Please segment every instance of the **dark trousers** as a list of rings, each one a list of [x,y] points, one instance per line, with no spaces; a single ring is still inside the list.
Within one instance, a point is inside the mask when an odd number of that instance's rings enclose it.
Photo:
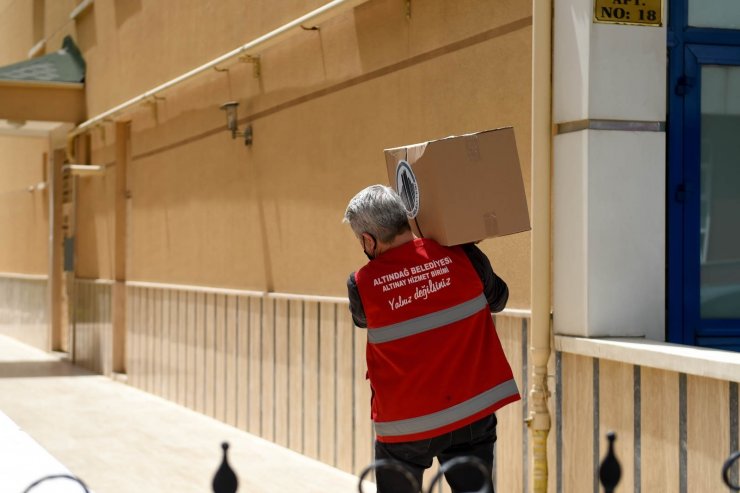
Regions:
[[[375,460],[384,459],[394,460],[404,464],[421,485],[424,471],[432,465],[432,461],[436,456],[441,464],[457,457],[472,456],[482,460],[489,471],[488,478],[490,482],[492,468],[497,420],[494,413],[484,418],[456,430],[431,439],[396,443],[375,442]],[[471,492],[480,490],[482,485],[479,471],[461,467],[444,474],[454,493]],[[389,470],[376,470],[377,493],[413,493],[407,480],[399,473]],[[493,485],[489,483],[490,491],[493,492]]]

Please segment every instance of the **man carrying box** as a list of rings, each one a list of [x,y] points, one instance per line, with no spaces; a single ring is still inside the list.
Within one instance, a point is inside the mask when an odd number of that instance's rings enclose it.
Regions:
[[[520,398],[512,372],[498,339],[490,312],[502,311],[508,298],[508,286],[494,272],[487,257],[473,244],[448,247],[426,238],[416,238],[410,228],[405,207],[399,195],[388,186],[375,185],[362,190],[349,202],[344,218],[360,241],[370,261],[348,279],[350,307],[355,325],[367,329],[366,357],[372,394],[371,409],[376,433],[375,458],[396,460],[405,465],[420,485],[424,471],[436,456],[442,464],[456,457],[473,456],[482,460],[490,472],[492,468],[494,443],[496,439],[496,410]],[[409,490],[401,476],[381,469],[375,472],[379,493],[400,493]],[[454,491],[472,491],[481,488],[479,479],[456,469],[445,476]]]

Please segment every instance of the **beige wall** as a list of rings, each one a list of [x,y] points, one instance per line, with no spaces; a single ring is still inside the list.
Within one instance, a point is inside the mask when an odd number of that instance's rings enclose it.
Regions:
[[[373,437],[370,416],[370,388],[366,380],[365,331],[353,326],[345,301],[280,296],[254,296],[242,293],[128,286],[128,383],[132,385],[349,472],[357,474],[371,462]],[[527,480],[529,437],[524,420],[527,415],[526,392],[527,377],[526,357],[530,339],[527,319],[496,315],[495,323],[524,399],[499,410],[496,470],[496,491],[521,492]],[[82,340],[77,353],[77,363],[104,373],[109,355],[101,342],[109,338],[108,311],[105,304],[110,301],[108,286],[78,281],[77,289],[81,293],[78,322],[78,336]],[[436,471],[435,466],[424,475],[427,483]],[[447,485],[436,491],[450,493]]]
[[[4,65],[27,60],[29,50],[41,40],[46,39],[45,53],[49,53],[59,49],[64,35],[76,35],[75,22],[69,19],[69,14],[77,4],[79,0],[0,0],[0,60],[0,64]]]
[[[0,275],[0,334],[14,338],[20,341],[43,350],[48,350],[49,346],[48,315],[46,308],[48,297],[48,282],[43,277],[35,278]]]
[[[0,135],[0,272],[9,272],[31,274],[48,274],[48,190],[28,192],[28,187],[45,180],[43,156],[48,150],[48,138],[38,137]],[[47,51],[59,50],[63,35],[72,33],[75,24],[67,16],[77,2],[73,0],[0,0],[0,66],[28,60],[28,51],[39,41],[56,33],[47,44]]]
[[[167,92],[155,107],[143,105],[124,116],[132,125],[128,240],[129,279],[324,295],[343,295],[346,276],[364,261],[360,248],[341,218],[348,199],[362,187],[386,180],[382,148],[505,125],[515,126],[525,182],[529,190],[531,6],[527,2],[445,1],[411,2],[412,14],[407,19],[403,0],[372,0],[322,23],[320,31],[304,31],[261,53],[262,77],[254,79],[251,64],[236,63],[228,72],[207,73]],[[325,3],[321,1],[254,2],[182,0],[175,11],[162,2],[98,0],[74,21],[67,18],[76,0],[0,1],[0,63],[22,62],[39,37],[47,37],[47,52],[58,48],[64,35],[73,34],[87,62],[86,90],[90,117],[212,59]],[[77,276],[87,278],[112,278],[114,237],[114,171],[112,167],[104,177],[78,179],[77,236]],[[3,236],[0,270],[46,273],[45,191],[16,197],[6,192],[0,199],[13,204],[2,208],[0,230],[24,233]],[[529,233],[485,242],[481,245],[512,289],[510,307],[529,307]],[[240,115],[254,124],[255,142],[250,149],[229,138],[219,106],[230,99],[241,102]],[[21,152],[32,165],[23,171],[40,173],[40,161],[46,145],[41,139],[31,151],[26,138],[2,138],[0,156],[4,161]],[[92,162],[114,165],[115,135],[111,122],[92,132]],[[22,188],[38,181],[18,175]],[[19,187],[4,179],[1,187]]]
[[[46,41],[45,48],[46,53],[53,52],[61,48],[63,38],[68,35],[72,36],[79,45],[79,41],[76,28],[77,22],[69,19],[69,15],[76,5],[80,3],[80,0],[32,0],[35,2],[41,4],[36,10],[44,14],[43,30]]]
[[[34,2],[27,1],[0,0],[0,37],[3,41],[0,45],[0,64],[6,65],[27,59],[28,50],[35,44],[34,35],[34,17],[33,12]]]
[[[315,294],[343,295],[345,276],[364,259],[353,237],[340,221],[346,201],[363,186],[385,181],[382,148],[504,125],[515,125],[526,184],[529,180],[530,5],[520,2],[490,4],[483,1],[414,3],[411,19],[405,18],[405,1],[374,0],[324,23],[321,30],[299,33],[262,54],[262,78],[254,79],[250,64],[235,64],[228,73],[207,74],[167,93],[155,111],[145,106],[126,117],[132,119],[130,186],[129,269],[131,279]],[[48,51],[58,48],[64,34],[74,35],[87,61],[87,101],[90,117],[226,52],[324,3],[319,1],[282,3],[278,10],[270,2],[181,2],[176,12],[160,2],[116,2],[99,0],[74,22],[67,18],[76,1],[8,3],[1,21],[13,27],[2,31],[0,59],[7,63],[24,60],[40,29],[33,13],[42,14]],[[113,171],[104,177],[79,180],[77,219],[77,275],[90,278],[112,277],[113,221]],[[512,288],[511,307],[529,306],[529,234],[485,242],[483,247]],[[247,150],[221,130],[225,118],[217,106],[232,98],[241,102],[241,116],[254,119],[255,145]],[[93,161],[113,164],[114,132],[109,124],[105,133],[93,131]]]
[[[75,271],[76,276],[85,279],[114,279],[114,234],[115,222],[113,214],[114,185],[114,172],[112,168],[102,177],[77,177],[77,203],[75,233],[76,262]]]
[[[29,187],[45,180],[43,155],[48,146],[46,139],[31,137],[11,137],[0,135],[0,272],[8,272],[30,274],[46,274],[48,262],[48,189],[29,191]]]
[[[233,64],[229,72],[205,74],[165,93],[155,107],[143,105],[127,115],[132,123],[130,170],[129,279],[324,295],[343,295],[346,276],[365,259],[356,241],[340,220],[348,199],[364,186],[387,181],[381,149],[439,137],[506,125],[514,125],[527,189],[529,185],[531,6],[525,2],[413,2],[411,20],[405,18],[405,1],[373,0],[322,24],[321,31],[303,31],[261,54],[262,77],[254,79],[251,64]],[[79,43],[88,64],[87,91],[90,117],[222,54],[324,3],[320,2],[281,2],[281,9],[267,8],[269,2],[219,2],[217,8],[207,2],[186,2],[173,11],[156,2],[99,2],[76,23]],[[78,273],[87,277],[110,277],[112,223],[109,215],[111,170],[105,179],[97,178],[80,188],[78,224]],[[511,288],[511,307],[529,307],[529,233],[481,244]],[[240,117],[252,119],[256,141],[250,149],[231,139],[224,127],[225,117],[218,107],[229,99],[240,101]],[[93,130],[93,162],[113,164],[114,126],[107,124],[104,132]]]

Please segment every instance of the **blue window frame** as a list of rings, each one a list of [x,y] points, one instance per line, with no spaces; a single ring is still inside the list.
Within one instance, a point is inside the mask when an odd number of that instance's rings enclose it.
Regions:
[[[697,28],[688,26],[688,0],[671,1],[668,34],[669,57],[668,96],[668,184],[667,188],[668,234],[668,340],[672,342],[740,351],[740,282],[723,287],[724,303],[738,306],[723,314],[722,310],[709,310],[707,279],[711,273],[721,272],[729,262],[706,262],[707,218],[707,176],[703,174],[702,159],[706,160],[702,150],[702,130],[706,133],[710,127],[740,125],[740,115],[724,119],[702,116],[702,77],[708,74],[707,69],[740,67],[740,30]],[[725,160],[724,168],[735,176],[734,166],[740,174],[740,152],[736,160],[729,163]],[[740,215],[736,226],[740,230]]]

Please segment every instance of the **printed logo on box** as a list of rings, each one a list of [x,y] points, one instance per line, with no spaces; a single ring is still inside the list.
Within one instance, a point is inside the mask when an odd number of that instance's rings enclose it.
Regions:
[[[396,170],[396,189],[403,201],[409,218],[414,218],[418,215],[419,209],[419,190],[416,178],[408,162],[402,160],[398,162]]]

